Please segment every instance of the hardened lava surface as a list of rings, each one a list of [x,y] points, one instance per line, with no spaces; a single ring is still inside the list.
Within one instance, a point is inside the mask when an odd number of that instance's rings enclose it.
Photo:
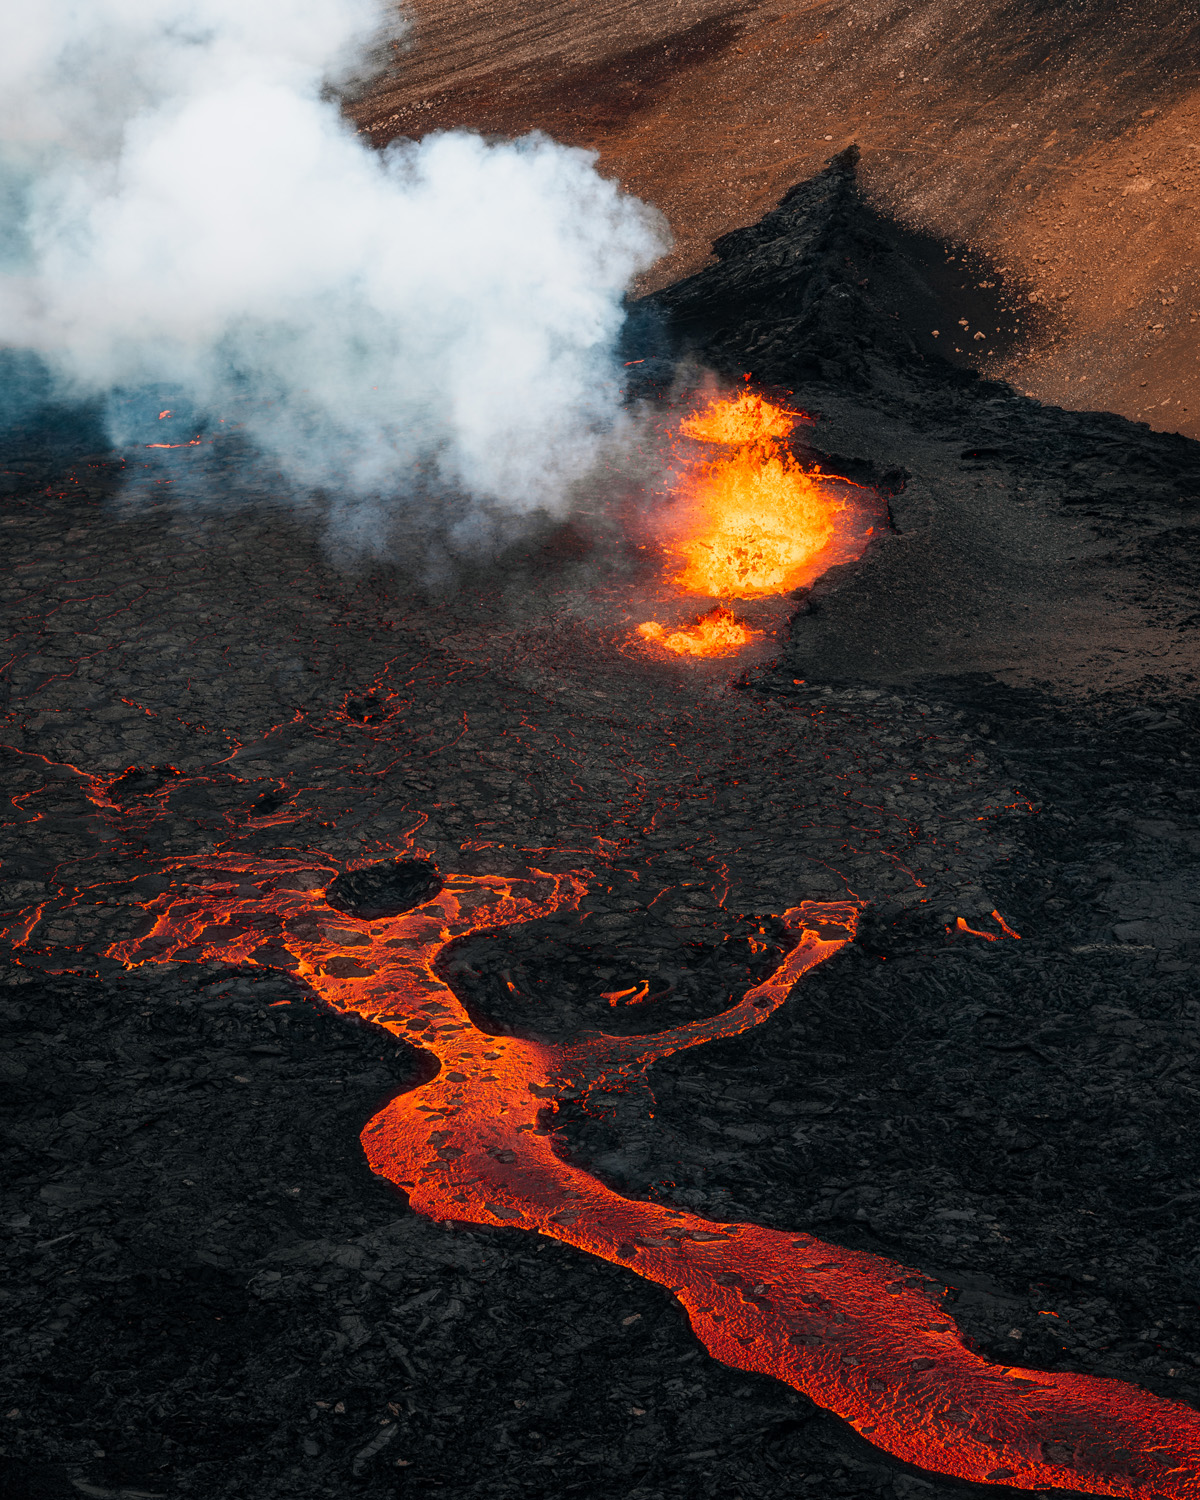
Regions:
[[[791,381],[827,452],[908,471],[892,503],[896,532],[807,598],[770,663],[666,662],[646,654],[598,548],[522,549],[429,598],[396,569],[351,565],[275,493],[205,444],[144,472],[72,413],[6,436],[3,878],[5,1079],[0,1460],[12,1494],[565,1496],[937,1497],[979,1492],[889,1456],[800,1390],[698,1339],[673,1282],[543,1233],[464,1201],[439,1217],[420,1178],[372,1173],[359,1133],[458,1081],[421,1025],[392,1030],[337,1000],[372,983],[373,943],[470,889],[532,891],[546,914],[469,923],[433,961],[477,1047],[541,1056],[692,1027],[712,1038],[579,1095],[553,1078],[553,1161],[666,1228],[792,1240],[911,1269],[925,1306],[1010,1380],[1120,1379],[1189,1410],[1200,1405],[1196,1264],[1200,786],[1190,755],[1198,716],[1186,663],[1194,609],[1191,453],[1125,425],[1059,414],[927,364],[913,379],[883,333],[856,346],[859,369],[795,365]],[[989,506],[1012,544],[1071,528],[1090,546],[1123,609],[1143,599],[1135,667],[1088,661],[1080,625],[1056,664],[1042,642],[1023,670],[1016,613],[936,636],[912,557],[939,544],[938,588],[963,619]],[[858,912],[857,937],[813,968],[763,1023],[722,1031],[719,1021],[789,961],[803,902]],[[1106,1457],[1128,1493],[1175,1493],[1147,1478],[1145,1445]],[[851,632],[845,602],[874,578],[887,631]],[[765,1283],[718,1283],[740,1319],[764,1316]],[[802,353],[833,326],[816,300],[792,339]],[[1099,430],[1121,482],[1090,496]],[[1068,1494],[1075,1449],[1041,1454]],[[1023,1494],[1019,1473],[990,1473],[996,1494]],[[753,364],[726,336],[711,358]],[[156,503],[123,500],[141,472]]]

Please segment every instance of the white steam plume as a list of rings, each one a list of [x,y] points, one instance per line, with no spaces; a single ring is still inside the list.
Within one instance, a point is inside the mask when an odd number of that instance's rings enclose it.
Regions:
[[[366,496],[404,491],[417,464],[449,484],[518,512],[562,506],[567,487],[588,468],[619,410],[620,382],[612,354],[626,285],[665,248],[660,216],[596,174],[593,156],[535,136],[496,145],[460,132],[374,151],[363,144],[328,95],[328,82],[345,78],[389,20],[383,0],[36,0],[7,12],[0,41],[0,343],[39,352],[73,394],[174,385],[211,414],[239,421],[301,489],[324,487]]]

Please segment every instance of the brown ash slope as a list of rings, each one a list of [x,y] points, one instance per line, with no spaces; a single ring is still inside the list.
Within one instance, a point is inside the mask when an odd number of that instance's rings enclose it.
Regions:
[[[850,163],[800,188],[767,229],[735,239],[717,268],[656,298],[631,331],[662,383],[688,345],[735,379],[748,367],[822,415],[812,442],[871,473],[903,468],[892,536],[805,597],[777,664],[738,684],[637,658],[574,607],[600,565],[534,551],[428,599],[388,567],[355,574],[334,567],[310,527],[227,455],[240,509],[212,509],[180,454],[168,505],[130,507],[120,498],[138,454],[105,452],[82,416],[12,433],[4,449],[5,593],[3,907],[46,906],[33,938],[3,975],[5,1349],[0,1385],[4,1482],[15,1496],[143,1493],[200,1497],[453,1496],[915,1500],[966,1491],[901,1469],[779,1385],[729,1372],[702,1355],[670,1300],[628,1273],[512,1231],[462,1233],[417,1218],[363,1167],[356,1134],[384,1095],[421,1079],[422,1056],[317,1011],[283,973],[215,968],[121,970],[98,955],[140,927],[172,861],[231,844],[266,857],[299,844],[346,856],[383,848],[414,826],[443,869],[513,870],[528,862],[592,869],[584,922],[558,919],[462,943],[447,970],[477,1016],[495,1030],[563,1037],[588,1025],[638,1030],[712,1010],[757,976],[751,917],[850,888],[870,902],[860,943],[811,977],[770,1027],[667,1062],[600,1116],[563,1115],[576,1157],[627,1192],[671,1198],[708,1215],[802,1228],[945,1276],[955,1317],[994,1359],[1111,1375],[1200,1403],[1200,1333],[1194,1297],[1200,1071],[1200,780],[1193,767],[1194,449],[1110,418],[1058,412],[973,380],[905,342],[905,306],[921,268],[876,219],[860,217]],[[646,977],[663,999],[622,1013],[601,997]],[[995,907],[1021,940],[958,936],[954,918],[997,935]],[[110,812],[88,797],[85,773],[109,782]]]
[[[598,152],[601,171],[666,213],[677,247],[647,278],[646,289],[662,287],[706,265],[712,240],[764,214],[791,184],[815,174],[827,156],[855,142],[863,149],[863,180],[873,204],[932,237],[964,241],[1021,277],[1047,316],[1037,335],[1006,353],[978,345],[980,367],[1047,401],[1078,409],[1098,406],[1193,436],[1200,432],[1196,357],[1196,226],[1200,171],[1199,18],[1194,6],[1163,0],[821,0],[791,8],[757,0],[552,0],[533,11],[517,0],[414,0],[411,45],[372,90],[349,106],[355,121],[375,143],[457,126],[516,136],[534,128]],[[962,271],[958,255],[943,270]]]

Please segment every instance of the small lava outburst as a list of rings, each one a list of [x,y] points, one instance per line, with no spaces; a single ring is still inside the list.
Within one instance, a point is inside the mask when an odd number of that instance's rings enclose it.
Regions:
[[[676,654],[703,657],[714,657],[734,654],[762,634],[741,621],[725,606],[719,605],[699,616],[690,626],[669,632],[657,621],[648,621],[638,627],[638,634],[650,643]]]

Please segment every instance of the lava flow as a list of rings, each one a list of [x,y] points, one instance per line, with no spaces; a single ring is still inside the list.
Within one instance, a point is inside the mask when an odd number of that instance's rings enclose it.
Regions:
[[[154,924],[146,936],[114,945],[108,953],[131,967],[154,961],[241,962],[290,969],[336,1010],[360,1017],[431,1052],[440,1065],[434,1079],[392,1099],[367,1125],[361,1136],[372,1169],[408,1192],[412,1207],[431,1218],[531,1230],[568,1243],[662,1285],[680,1300],[706,1349],[728,1365],[776,1377],[847,1420],[872,1443],[907,1462],[958,1479],[1019,1487],[1052,1487],[1148,1500],[1200,1500],[1200,1413],[1115,1380],[994,1365],[972,1351],[940,1305],[931,1279],[880,1257],[822,1242],[806,1234],[704,1219],[663,1205],[624,1198],[561,1157],[552,1122],[559,1100],[620,1088],[658,1058],[762,1024],[784,1003],[799,978],[853,940],[858,908],[852,903],[803,903],[782,917],[796,944],[777,971],[721,1014],[647,1036],[588,1035],[568,1046],[482,1033],[435,967],[450,943],[472,932],[530,921],[576,905],[585,888],[583,872],[527,878],[439,876],[430,863],[407,859],[383,868],[394,895],[356,916],[352,895],[364,861],[343,869],[332,857],[212,854],[173,861],[167,872],[176,886],[145,904]]]

